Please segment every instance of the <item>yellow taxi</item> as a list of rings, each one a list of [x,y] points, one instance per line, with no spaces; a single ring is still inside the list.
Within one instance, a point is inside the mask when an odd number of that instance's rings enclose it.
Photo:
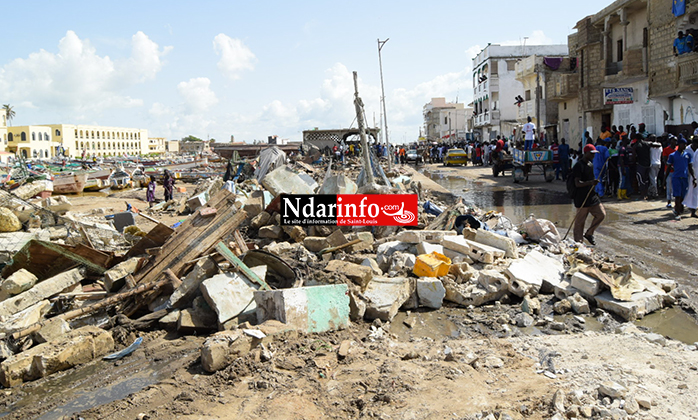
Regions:
[[[467,165],[468,160],[467,153],[462,149],[455,148],[448,150],[447,154],[443,158],[443,166],[460,165]]]

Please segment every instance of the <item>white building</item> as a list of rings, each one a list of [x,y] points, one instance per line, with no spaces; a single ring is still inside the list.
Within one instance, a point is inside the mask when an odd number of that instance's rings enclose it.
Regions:
[[[517,117],[519,113],[519,108],[516,104],[518,96],[524,99],[525,91],[522,83],[516,80],[516,62],[531,55],[548,56],[561,56],[567,54],[567,45],[502,46],[497,44],[488,44],[473,60],[473,79],[474,93],[473,97],[474,115],[474,131],[475,137],[484,140],[492,140],[499,134],[509,137],[517,125]]]
[[[454,140],[454,141],[466,139],[466,132],[470,132],[472,128],[469,125],[472,108],[466,108],[463,103],[456,103],[446,102],[445,98],[442,97],[438,98],[432,98],[430,102],[424,105],[423,109],[424,121],[424,127],[423,136],[427,141]]]

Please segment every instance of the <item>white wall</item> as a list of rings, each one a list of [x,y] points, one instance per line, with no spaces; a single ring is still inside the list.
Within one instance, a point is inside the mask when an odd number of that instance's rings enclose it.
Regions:
[[[652,100],[648,100],[648,82],[637,82],[623,87],[633,87],[634,103],[630,104],[614,105],[612,117],[612,125],[622,125],[627,126],[629,122],[637,128],[640,123],[645,123],[649,132],[655,134],[660,135],[664,132],[663,109],[660,104]],[[655,121],[652,125],[652,117]],[[680,115],[677,112],[676,116]]]

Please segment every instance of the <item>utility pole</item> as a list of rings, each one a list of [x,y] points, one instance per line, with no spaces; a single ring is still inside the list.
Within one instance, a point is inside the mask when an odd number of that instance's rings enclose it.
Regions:
[[[366,177],[365,179],[367,184],[374,184],[374,179],[373,170],[371,165],[365,127],[364,122],[363,103],[358,92],[358,76],[356,71],[354,71],[353,75],[355,91],[355,100],[354,100],[360,137],[361,141],[362,152],[364,163],[364,169]]]
[[[543,133],[542,122],[540,118],[540,100],[541,92],[539,67],[537,63],[534,63],[534,68],[536,75],[536,117],[538,134],[539,138]],[[542,144],[540,141],[538,144]]]
[[[385,144],[387,149],[388,157],[388,165],[389,171],[392,171],[392,161],[393,157],[391,151],[389,140],[386,109],[384,88],[382,66],[381,50],[384,45],[389,39],[387,37],[385,41],[381,41],[377,38],[379,62],[382,96],[381,100],[383,109],[383,127],[385,131]]]

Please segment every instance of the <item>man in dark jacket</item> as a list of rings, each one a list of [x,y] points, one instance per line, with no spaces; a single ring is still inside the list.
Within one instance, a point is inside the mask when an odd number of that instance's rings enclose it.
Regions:
[[[574,204],[577,209],[577,213],[574,222],[573,234],[575,242],[582,242],[585,238],[591,245],[595,245],[594,233],[605,218],[605,210],[595,189],[599,181],[594,176],[594,170],[592,162],[595,154],[598,153],[594,145],[590,144],[583,147],[583,156],[575,165],[572,170],[571,176],[575,178],[575,191]],[[587,217],[590,213],[593,216],[592,223],[584,234],[584,228]]]

